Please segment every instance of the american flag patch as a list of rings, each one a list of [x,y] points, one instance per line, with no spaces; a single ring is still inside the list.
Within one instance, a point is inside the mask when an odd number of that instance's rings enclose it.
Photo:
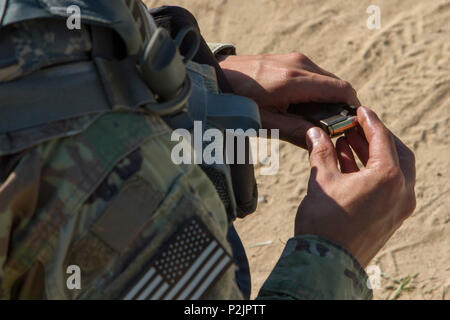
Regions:
[[[164,246],[163,250],[154,258],[146,270],[138,279],[128,292],[123,296],[123,300],[198,300],[202,295],[231,264],[232,259],[220,244],[199,219],[194,217],[187,222],[180,230],[172,235]]]

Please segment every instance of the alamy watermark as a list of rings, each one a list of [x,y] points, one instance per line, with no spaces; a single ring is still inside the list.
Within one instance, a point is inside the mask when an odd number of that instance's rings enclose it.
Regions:
[[[65,14],[69,16],[66,21],[67,28],[70,30],[81,30],[81,8],[77,5],[71,5],[67,7],[52,7],[50,10],[57,13],[63,13],[65,10]],[[376,5],[371,5],[366,9],[366,13],[370,15],[366,21],[366,25],[369,30],[381,29],[381,8]]]
[[[374,289],[378,290],[381,289],[381,278],[382,272],[379,266],[375,265],[370,265],[366,268],[366,272],[368,276],[367,282],[366,284],[369,289]]]
[[[75,5],[70,5],[72,6],[67,7],[66,12],[69,16],[67,19],[66,24],[68,29],[71,30],[80,30],[81,28],[81,10],[79,6]]]
[[[66,274],[70,275],[67,278],[66,283],[66,287],[70,290],[80,290],[81,288],[81,270],[79,266],[77,265],[69,265],[66,270]]]
[[[67,7],[52,6],[49,10],[53,13],[59,15],[67,15],[66,23],[66,27],[70,30],[80,30],[81,28],[81,8],[77,5],[71,5]]]
[[[379,266],[375,265],[370,265],[366,268],[366,272],[368,277],[366,284],[367,288],[373,290],[378,290],[382,288],[381,280],[382,272]],[[66,283],[66,287],[70,290],[81,290],[81,268],[77,265],[69,265],[66,270],[66,272],[69,276],[67,278]],[[271,268],[266,270],[258,270],[258,272],[266,271],[267,272],[272,272]]]
[[[366,9],[367,14],[370,14],[366,22],[366,25],[369,30],[381,29],[381,10],[379,6],[375,5],[371,5]]]
[[[176,129],[172,132],[171,141],[179,142],[172,148],[171,157],[172,162],[177,165],[184,164],[205,164],[209,165],[218,164],[261,164],[260,175],[273,175],[277,173],[279,168],[279,129],[270,129],[270,136],[268,136],[269,130],[265,129],[259,129],[258,132],[254,129],[249,129],[245,131],[242,129],[226,129],[224,133],[221,130],[213,128],[203,130],[202,121],[194,121],[194,126],[193,135],[187,129]],[[249,137],[249,144],[245,144],[246,137]],[[270,144],[270,153],[269,151],[268,144]]]

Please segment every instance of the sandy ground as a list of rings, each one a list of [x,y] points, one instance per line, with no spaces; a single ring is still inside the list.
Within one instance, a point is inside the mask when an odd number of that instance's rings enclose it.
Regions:
[[[372,264],[377,266],[382,270],[381,288],[374,291],[375,299],[450,299],[450,129],[450,1],[446,0],[328,0],[324,1],[310,0],[149,0],[148,5],[174,4],[186,7],[196,15],[204,36],[208,41],[232,43],[236,45],[240,54],[303,52],[324,68],[351,82],[358,91],[362,103],[374,109],[392,130],[415,151],[417,160],[417,209],[373,260]],[[249,257],[252,275],[252,298],[256,294],[281,254],[284,244],[293,234],[293,221],[299,203],[305,195],[309,172],[306,152],[284,143],[280,150],[280,170],[276,176],[257,176],[261,201],[255,214],[236,223]],[[369,16],[365,10],[372,4],[381,7],[381,30],[369,30],[365,24]]]

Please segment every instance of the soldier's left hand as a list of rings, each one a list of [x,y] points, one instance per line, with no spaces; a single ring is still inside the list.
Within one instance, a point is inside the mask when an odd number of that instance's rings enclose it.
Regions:
[[[310,102],[338,103],[343,102],[358,106],[360,105],[356,92],[349,82],[340,79],[333,74],[321,68],[304,55],[300,53],[290,53],[292,54],[274,55],[234,56],[221,56],[220,64],[235,93],[252,99],[259,104],[263,128],[269,129],[280,129],[280,138],[306,149],[306,133],[313,125],[292,115],[286,113],[287,108],[292,104]]]

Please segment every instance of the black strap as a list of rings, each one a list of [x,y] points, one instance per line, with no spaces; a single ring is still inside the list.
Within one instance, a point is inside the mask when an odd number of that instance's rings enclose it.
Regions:
[[[113,30],[109,28],[93,26],[91,26],[90,29],[92,47],[92,51],[91,55],[93,59],[96,58],[102,58],[110,60],[114,58],[114,53]]]
[[[11,40],[11,37],[5,32],[0,32],[0,68],[4,68],[18,63],[17,59],[16,48],[13,44]]]

